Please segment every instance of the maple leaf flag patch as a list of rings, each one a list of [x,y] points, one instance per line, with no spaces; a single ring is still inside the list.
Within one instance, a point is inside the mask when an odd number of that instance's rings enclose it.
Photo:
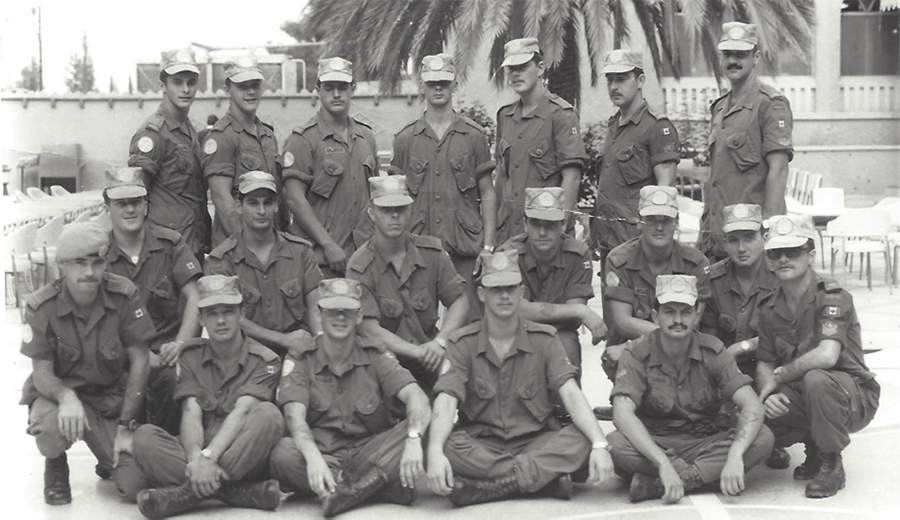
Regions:
[[[143,309],[136,309],[134,313],[136,319],[142,318],[144,316],[144,312]]]

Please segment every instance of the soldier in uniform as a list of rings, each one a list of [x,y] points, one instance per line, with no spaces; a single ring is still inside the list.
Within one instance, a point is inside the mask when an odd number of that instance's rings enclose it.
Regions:
[[[238,191],[238,212],[241,219],[241,229],[221,243],[210,255],[205,269],[207,274],[235,275],[240,278],[243,297],[243,316],[240,324],[247,335],[283,356],[293,347],[304,344],[303,340],[320,330],[314,315],[317,299],[317,287],[322,275],[314,258],[311,245],[308,241],[274,228],[280,202],[274,177],[266,172],[254,171],[243,175]]]
[[[141,124],[140,128],[132,138],[129,150],[128,166],[141,168],[147,192],[148,218],[151,223],[171,229],[180,233],[191,252],[201,262],[210,250],[211,222],[207,206],[207,187],[201,167],[201,141],[189,118],[189,112],[198,88],[199,70],[192,52],[185,49],[162,53],[159,77],[163,100],[156,112]]]
[[[201,267],[178,232],[147,222],[147,191],[142,180],[140,168],[128,167],[106,172],[106,187],[103,194],[111,224],[110,245],[105,254],[109,272],[130,279],[137,288],[142,304],[149,313],[157,333],[150,339],[150,373],[147,389],[147,420],[177,436],[180,421],[180,411],[172,399],[175,383],[175,362],[185,341],[201,335],[196,303],[199,296],[195,280],[202,274]]]
[[[203,172],[208,184],[215,210],[215,219],[213,225],[212,248],[217,247],[224,239],[241,230],[241,222],[235,198],[243,175],[252,171],[263,171],[274,176],[277,189],[281,192],[281,176],[277,144],[273,125],[259,119],[257,112],[265,87],[264,78],[254,57],[246,56],[235,61],[226,62],[224,66],[225,80],[225,90],[230,99],[230,105],[225,115],[216,123],[203,144]],[[279,211],[276,227],[281,230],[288,230],[288,212],[283,208]]]
[[[451,55],[439,54],[423,58],[419,88],[426,100],[426,110],[422,116],[406,125],[394,138],[391,173],[405,174],[409,191],[413,197],[410,228],[412,233],[440,238],[458,273],[465,278],[470,306],[470,321],[480,318],[480,313],[473,281],[476,259],[482,251],[493,251],[495,245],[497,201],[491,174],[495,166],[485,133],[479,124],[453,110],[452,98],[457,86],[453,59]]]
[[[600,261],[604,263],[609,251],[640,234],[638,210],[639,193],[642,187],[650,185],[674,186],[676,166],[679,159],[679,142],[676,129],[667,117],[653,114],[642,94],[645,79],[640,52],[620,48],[608,53],[602,73],[606,75],[610,100],[620,109],[609,120],[599,175],[599,188],[592,223],[593,244],[600,252]]]
[[[785,447],[803,441],[806,454],[805,462],[794,469],[794,479],[811,480],[804,491],[809,498],[831,497],[846,485],[841,453],[850,443],[850,434],[861,430],[873,419],[879,405],[880,387],[865,363],[861,341],[860,326],[851,295],[834,281],[818,277],[815,272],[814,227],[810,216],[775,216],[769,220],[769,235],[765,245],[766,255],[779,281],[777,290],[761,300],[759,314],[758,369],[756,382],[760,397],[765,404],[767,424],[773,429],[776,446]]]
[[[536,38],[523,38],[509,41],[504,47],[505,58],[502,64],[506,71],[508,82],[519,97],[518,101],[500,108],[497,115],[496,156],[498,163],[496,191],[501,197],[497,221],[498,244],[524,230],[524,189],[530,187],[562,187],[565,193],[566,211],[571,212],[577,203],[583,165],[587,157],[580,131],[578,117],[573,106],[563,99],[549,93],[541,83],[545,68]],[[567,218],[567,231],[574,229],[574,219]]]
[[[144,476],[143,488],[135,497],[140,511],[146,518],[164,518],[197,508],[205,498],[215,498],[232,507],[274,510],[280,503],[280,490],[276,480],[266,480],[270,452],[283,433],[285,420],[271,401],[280,375],[281,361],[275,353],[243,334],[240,327],[241,299],[237,277],[214,275],[200,278],[198,282],[200,297],[198,303],[201,321],[210,338],[196,338],[186,343],[178,362],[178,381],[174,397],[182,406],[181,435],[176,438],[157,426],[143,425],[134,433],[133,454]]]
[[[789,162],[794,154],[791,134],[793,122],[789,101],[776,89],[760,82],[755,73],[755,67],[760,58],[756,25],[735,22],[723,23],[723,35],[718,45],[721,55],[721,63],[732,89],[712,104],[709,143],[711,167],[698,247],[713,261],[725,258],[726,254],[722,229],[724,207],[738,203],[756,204],[762,206],[763,219],[786,213],[785,192]]]
[[[568,358],[576,369],[575,381],[580,385],[582,353],[577,331],[582,324],[591,332],[593,345],[605,339],[606,327],[601,317],[588,307],[587,301],[594,296],[592,284],[592,264],[588,247],[584,242],[563,234],[565,201],[562,188],[552,187],[547,188],[526,188],[525,207],[525,233],[515,236],[502,245],[500,250],[515,250],[518,254],[518,263],[524,286],[524,293],[520,308],[520,316],[529,320],[554,326]],[[561,423],[567,424],[571,421],[558,398],[554,397],[555,415]]]
[[[140,418],[148,372],[148,341],[156,334],[152,322],[133,283],[126,278],[106,273],[105,251],[109,243],[108,233],[97,223],[75,223],[66,227],[57,241],[57,258],[62,278],[37,290],[28,297],[20,352],[31,359],[33,370],[24,386],[21,404],[29,406],[28,433],[34,437],[39,451],[45,458],[44,499],[48,505],[62,505],[72,502],[66,451],[77,441],[84,440],[98,461],[98,473],[112,474],[120,494],[133,497],[140,480],[140,473],[131,456],[132,436]]]
[[[369,195],[367,179],[378,175],[377,145],[369,125],[350,115],[351,100],[356,87],[351,70],[352,63],[339,57],[319,60],[316,92],[321,105],[315,117],[295,128],[284,144],[285,203],[292,213],[304,236],[314,243],[315,254],[325,278],[342,277],[346,269],[347,259],[372,235],[372,223],[365,214]]]
[[[694,325],[700,320],[696,277],[683,275],[659,275],[656,286],[657,307],[653,311],[653,319],[660,327],[627,348],[620,357],[614,387],[611,393],[616,431],[608,436],[617,473],[632,476],[629,496],[632,502],[661,498],[670,503],[677,502],[686,492],[717,481],[722,493],[735,496],[745,489],[745,472],[769,456],[774,439],[771,431],[763,424],[764,408],[752,387],[752,378],[740,372],[733,357],[717,338],[694,331]],[[724,400],[732,400],[740,409],[737,426],[723,431],[714,423]]]
[[[313,348],[292,350],[285,362],[278,394],[278,404],[283,407],[290,435],[281,439],[271,455],[272,473],[286,488],[307,493],[311,491],[323,498],[324,516],[329,518],[354,507],[373,496],[387,502],[408,505],[415,500],[415,479],[424,472],[422,438],[430,420],[429,400],[408,371],[400,366],[393,354],[384,350],[378,342],[356,336],[356,329],[363,319],[360,312],[362,289],[357,281],[337,278],[322,281],[319,286],[320,298],[316,318],[322,325],[323,334],[317,337]],[[394,425],[388,411],[397,400],[406,406],[406,419]]]
[[[401,175],[370,178],[371,200],[367,213],[374,223],[375,235],[355,252],[348,263],[347,278],[359,281],[362,287],[362,321],[360,331],[364,337],[379,340],[398,357],[401,365],[409,369],[419,383],[430,390],[436,380],[446,349],[448,336],[465,323],[469,305],[465,292],[465,280],[457,273],[439,238],[412,234],[407,230],[413,199],[409,196],[405,177]],[[441,329],[437,328],[439,303],[448,308],[442,319]]]
[[[540,493],[564,500],[571,499],[573,472],[583,473],[586,464],[589,478],[596,483],[612,478],[612,464],[606,440],[575,380],[577,370],[569,361],[553,327],[526,320],[519,311],[524,291],[516,251],[501,251],[484,258],[478,294],[485,306],[485,318],[453,332],[443,374],[434,389],[436,395],[427,455],[429,484],[435,493],[450,496],[451,503],[456,507],[504,499],[519,493]],[[558,393],[575,423],[558,430],[551,418],[551,393]],[[460,417],[453,426],[457,410]]]

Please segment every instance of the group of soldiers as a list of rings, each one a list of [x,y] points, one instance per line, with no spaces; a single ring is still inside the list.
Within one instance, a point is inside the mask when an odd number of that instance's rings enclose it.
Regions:
[[[355,85],[351,63],[339,57],[320,60],[316,90],[320,107],[315,117],[294,129],[279,152],[273,127],[256,116],[264,85],[256,61],[251,56],[225,64],[228,110],[201,142],[188,117],[200,73],[189,50],[164,53],[159,75],[164,101],[133,137],[127,167],[107,172],[104,196],[112,230],[90,223],[68,225],[55,247],[62,277],[29,296],[21,350],[34,364],[21,401],[30,408],[28,429],[45,459],[44,501],[55,506],[71,502],[66,449],[83,439],[98,460],[96,471],[150,519],[175,515],[214,497],[230,506],[275,510],[285,490],[303,498],[320,497],[326,518],[373,500],[409,505],[422,480],[457,507],[533,493],[569,500],[574,483],[629,478],[631,501],[661,498],[674,503],[690,490],[717,487],[730,496],[742,493],[746,472],[761,461],[774,468],[790,467],[786,446],[803,442],[807,459],[793,471],[811,497],[832,496],[846,484],[840,453],[876,413],[880,388],[863,360],[859,324],[850,294],[816,274],[812,221],[783,214],[786,168],[791,156],[791,112],[786,98],[754,76],[760,50],[754,25],[725,23],[719,49],[731,90],[712,105],[711,165],[700,250],[677,242],[678,206],[674,183],[679,144],[676,128],[644,102],[641,54],[624,48],[610,52],[603,70],[617,113],[611,118],[599,175],[599,193],[588,244],[573,237],[575,205],[586,156],[574,107],[547,92],[538,40],[527,38],[507,42],[503,67],[518,100],[500,109],[494,157],[483,129],[452,108],[456,85],[453,58],[442,53],[424,58],[419,83],[426,111],[396,134],[388,176],[380,176],[375,139],[369,126],[349,115]],[[613,383],[610,407],[591,408],[581,388],[583,326],[596,344],[606,340],[601,366]],[[586,304],[593,296],[592,246],[602,257],[603,316]],[[612,420],[617,430],[605,436],[597,420]],[[216,211],[212,222],[207,211],[207,189]]]

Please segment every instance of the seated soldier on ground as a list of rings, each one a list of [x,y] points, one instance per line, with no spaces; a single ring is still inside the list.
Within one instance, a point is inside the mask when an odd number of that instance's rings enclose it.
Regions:
[[[334,278],[320,282],[320,296],[316,318],[321,323],[323,332],[307,350],[292,350],[285,362],[277,400],[285,413],[289,436],[282,438],[271,455],[272,474],[289,490],[314,493],[323,498],[323,512],[327,519],[355,507],[371,497],[387,502],[408,505],[415,501],[415,479],[424,472],[421,440],[430,420],[429,400],[408,371],[400,366],[393,354],[383,349],[378,342],[356,336],[356,327],[363,320],[360,311],[361,288],[358,282],[341,278]],[[389,412],[396,400],[406,406],[406,419],[393,426]]]
[[[280,492],[277,481],[267,479],[270,451],[284,432],[283,416],[271,401],[278,381],[281,363],[277,355],[242,332],[240,327],[241,299],[237,277],[211,275],[198,280],[200,319],[210,339],[197,338],[186,343],[178,360],[178,380],[174,397],[182,406],[182,420],[179,437],[175,437],[155,425],[143,425],[134,433],[133,456],[143,474],[142,486],[146,488],[138,492],[136,498],[140,512],[147,518],[161,518],[196,509],[204,499],[215,498],[232,507],[274,510],[279,506]]]
[[[431,488],[436,494],[447,495],[456,507],[505,499],[520,493],[539,493],[565,500],[571,499],[573,479],[583,482],[585,470],[592,482],[603,482],[612,477],[612,464],[606,440],[575,380],[576,369],[569,361],[553,327],[525,320],[518,313],[524,290],[515,251],[485,255],[477,294],[484,305],[485,317],[480,321],[462,328],[452,334],[443,373],[434,388],[436,395],[428,451],[428,475]],[[574,423],[559,430],[551,419],[552,395],[558,393]],[[458,410],[459,418],[453,425]]]
[[[661,275],[657,280],[656,291],[659,307],[651,312],[658,328],[625,349],[619,361],[615,384],[611,394],[616,431],[608,435],[617,474],[631,476],[630,497],[631,502],[662,498],[669,503],[677,502],[687,492],[718,481],[721,492],[735,496],[745,489],[745,472],[768,457],[773,445],[773,434],[763,425],[764,407],[751,387],[752,379],[740,372],[732,356],[716,338],[692,330],[699,317],[696,277],[681,275]],[[714,422],[724,399],[731,399],[740,409],[737,427],[722,431]]]
[[[779,281],[777,290],[760,302],[757,386],[766,411],[766,421],[775,435],[775,445],[784,448],[801,441],[805,444],[806,461],[794,469],[794,479],[812,481],[806,487],[806,496],[812,498],[834,496],[846,483],[841,452],[850,444],[850,434],[862,430],[873,418],[879,405],[880,387],[871,371],[866,366],[861,341],[860,326],[851,295],[834,281],[818,277],[813,269],[815,263],[814,230],[811,216],[778,216],[770,218],[769,236],[765,245],[767,257]]]

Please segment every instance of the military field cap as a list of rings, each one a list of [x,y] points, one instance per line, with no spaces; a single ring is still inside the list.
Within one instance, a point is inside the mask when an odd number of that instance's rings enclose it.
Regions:
[[[260,70],[257,59],[253,55],[249,55],[240,58],[234,61],[227,61],[224,66],[225,78],[235,83],[240,83],[253,80],[263,80],[264,78]]]
[[[564,206],[564,190],[560,187],[547,187],[543,188],[525,188],[525,215],[530,218],[533,218],[552,221],[560,221],[565,219]]]
[[[198,308],[210,307],[218,304],[237,305],[242,304],[242,295],[239,289],[239,276],[211,275],[200,277],[197,283],[199,292]]]
[[[141,176],[142,169],[138,167],[125,167],[114,170],[107,170],[105,173],[105,192],[108,198],[113,200],[137,198],[147,196],[147,191]]]
[[[661,215],[673,218],[678,217],[677,194],[677,190],[673,187],[652,185],[643,187],[640,191],[639,210],[639,216]]]
[[[318,288],[319,296],[318,305],[323,308],[328,309],[359,309],[362,291],[358,281],[343,278],[323,279],[319,284]]]
[[[199,74],[199,69],[194,55],[189,49],[178,49],[180,50],[163,51],[160,66],[161,70],[167,74],[172,75],[186,71]]]
[[[487,253],[483,255],[482,273],[480,278],[482,286],[487,287],[498,287],[516,285],[520,284],[522,279],[518,263],[518,250],[512,250],[510,251],[501,251],[491,254]]]
[[[81,223],[73,223],[65,226],[56,243],[57,251],[56,257],[58,261],[66,261],[89,256],[105,256],[109,243],[109,232],[99,224],[94,222],[85,222]]]
[[[455,80],[455,65],[453,57],[447,54],[438,54],[434,55],[425,56],[422,61],[422,70],[420,75],[423,82],[436,81],[451,81]]]
[[[749,230],[753,231],[760,230],[762,226],[762,210],[760,206],[755,204],[746,204],[740,203],[738,204],[726,206],[723,210],[724,218],[723,233],[727,233],[739,230]]]
[[[723,34],[718,45],[718,50],[728,50],[743,51],[752,50],[754,46],[758,45],[759,39],[756,25],[739,22],[729,22],[722,25]]]
[[[373,204],[382,207],[391,207],[404,206],[412,204],[413,200],[409,194],[406,183],[406,176],[402,175],[391,175],[389,176],[381,176],[369,178],[370,188],[370,197]]]
[[[274,176],[268,173],[260,171],[252,171],[244,174],[242,177],[238,188],[240,193],[245,195],[257,189],[265,189],[277,193],[277,190]]]
[[[352,62],[339,57],[327,58],[318,60],[318,66],[317,79],[321,82],[343,82],[352,83],[353,79],[352,68]]]
[[[509,41],[504,46],[504,60],[501,65],[503,67],[520,65],[526,63],[532,59],[535,53],[540,53],[539,43],[537,38],[522,38]]]
[[[764,246],[764,250],[800,247],[806,244],[809,239],[814,239],[815,233],[813,221],[811,215],[776,215],[768,219],[768,238]]]
[[[637,68],[643,69],[641,52],[624,49],[619,49],[611,51],[607,54],[604,67],[601,74],[615,73],[621,73],[628,72]]]
[[[656,282],[656,296],[660,305],[675,302],[682,303],[693,306],[696,302],[698,298],[697,280],[695,276],[687,275],[658,275]]]

